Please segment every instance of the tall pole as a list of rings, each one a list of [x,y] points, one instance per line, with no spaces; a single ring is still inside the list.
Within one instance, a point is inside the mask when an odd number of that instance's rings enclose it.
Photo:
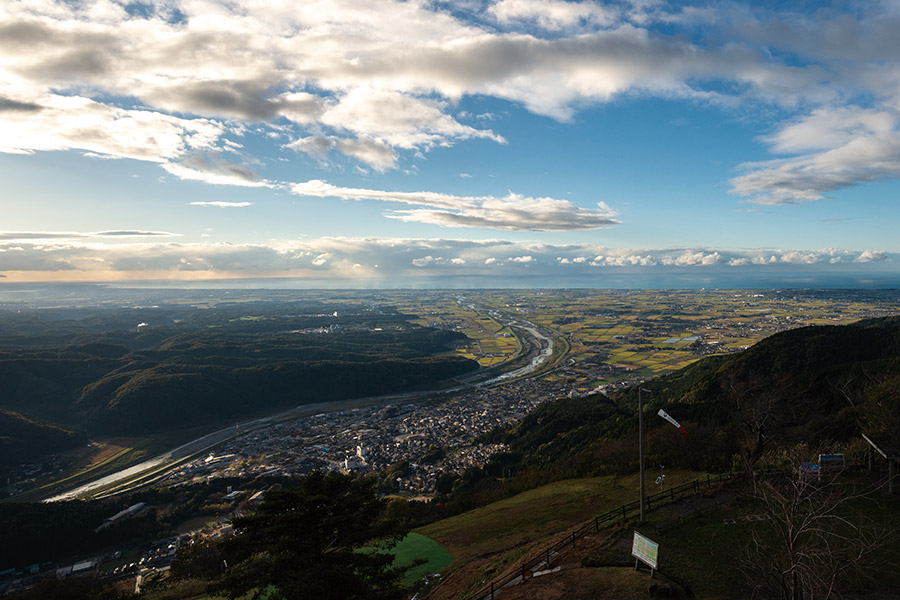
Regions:
[[[643,421],[643,403],[642,396],[643,388],[639,386],[639,443],[640,477],[640,520],[641,524],[646,523],[646,505],[645,482],[644,438]]]

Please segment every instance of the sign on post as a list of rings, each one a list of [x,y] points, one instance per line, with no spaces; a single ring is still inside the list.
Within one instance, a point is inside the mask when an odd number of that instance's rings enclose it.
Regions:
[[[654,570],[658,570],[658,543],[654,542],[635,531],[634,536],[632,550],[632,555],[649,566]]]
[[[819,468],[820,472],[839,471],[845,467],[845,461],[844,454],[840,453],[836,454],[819,454]]]

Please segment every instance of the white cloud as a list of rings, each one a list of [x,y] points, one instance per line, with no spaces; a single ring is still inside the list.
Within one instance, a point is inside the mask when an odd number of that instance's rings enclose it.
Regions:
[[[250,170],[221,160],[211,161],[204,157],[191,157],[181,162],[166,162],[161,165],[163,169],[180,179],[198,181],[209,184],[245,187],[274,187],[273,183],[258,179],[257,175]]]
[[[365,164],[381,172],[388,170],[397,166],[398,153],[389,145],[370,138],[348,139],[333,137],[311,136],[298,139],[284,146],[305,153],[321,161],[326,162],[331,151],[335,150],[347,156],[352,157]]]
[[[781,262],[793,264],[813,264],[822,260],[821,254],[810,252],[792,251],[783,254],[780,258]]]
[[[410,262],[415,266],[420,267],[424,267],[429,265],[435,262],[439,263],[444,262],[443,258],[439,257],[436,259],[429,255],[424,257],[414,259]]]
[[[322,266],[326,265],[333,256],[330,252],[324,252],[317,255],[311,262],[312,265],[317,266]]]
[[[550,282],[559,277],[591,280],[601,273],[780,273],[804,270],[879,269],[882,261],[896,261],[900,255],[880,251],[843,249],[743,251],[702,248],[607,248],[590,244],[559,245],[501,240],[378,238],[322,238],[270,244],[188,243],[154,241],[153,237],[174,235],[162,232],[125,231],[88,233],[3,232],[0,236],[0,262],[7,281],[25,281],[69,279],[91,281],[141,279],[185,279],[243,277],[293,277],[345,281],[358,285],[365,279],[376,285],[394,285],[429,273],[449,283],[454,278],[488,277],[499,285],[505,277],[528,275]],[[588,254],[596,258],[591,261],[575,261]],[[149,239],[131,238],[132,233]]]
[[[883,261],[887,259],[887,253],[882,251],[865,250],[854,261],[862,263],[869,262],[876,262]]]
[[[55,242],[92,239],[117,239],[145,237],[149,238],[162,237],[177,237],[181,234],[157,231],[131,230],[109,230],[93,232],[64,232],[48,231],[44,232],[26,231],[0,231],[0,243],[21,242],[37,243],[42,242]]]
[[[845,107],[818,110],[785,126],[766,139],[776,152],[809,152],[795,157],[742,165],[747,173],[731,180],[734,193],[750,197],[750,201],[760,204],[775,205],[819,200],[827,193],[868,182],[900,176],[900,115],[895,111],[863,109],[856,107]]]
[[[469,23],[454,15],[477,10],[462,4],[452,13],[425,1],[313,0],[302,4],[253,0],[223,3],[189,0],[144,3],[139,11],[108,0],[80,3],[46,0],[8,0],[0,6],[0,83],[0,152],[19,153],[73,149],[102,156],[155,162],[177,177],[223,185],[262,186],[266,182],[228,168],[204,168],[183,160],[212,151],[247,151],[225,136],[258,126],[269,134],[296,141],[288,146],[324,160],[332,150],[378,172],[407,167],[402,162],[435,148],[474,139],[505,143],[503,132],[465,125],[458,106],[461,98],[486,96],[520,104],[531,112],[567,121],[582,107],[610,102],[627,95],[682,99],[731,107],[760,102],[800,115],[764,139],[782,159],[744,164],[746,172],[732,180],[733,192],[763,205],[816,200],[835,190],[900,176],[900,53],[895,42],[900,16],[883,3],[804,14],[782,7],[759,10],[735,2],[683,7],[657,2],[577,2],[562,0],[501,0],[490,3]],[[454,226],[495,227],[510,217],[437,210],[396,212],[395,218]],[[502,31],[483,23],[486,14]]]
[[[282,119],[305,131],[301,137],[319,136],[373,142],[414,153],[476,137],[504,143],[501,133],[462,124],[452,115],[459,97],[487,95],[520,103],[532,111],[564,120],[579,107],[631,93],[710,100],[724,95],[723,80],[737,86],[734,96],[745,94],[792,103],[800,93],[825,79],[820,69],[784,66],[752,44],[735,41],[697,45],[681,35],[666,35],[635,25],[648,10],[621,10],[602,3],[553,0],[503,0],[491,5],[488,12],[511,29],[503,34],[458,19],[426,2],[350,0],[316,0],[298,5],[252,0],[223,4],[189,0],[149,4],[130,14],[119,3],[99,1],[86,5],[46,1],[11,0],[3,4],[4,43],[0,45],[0,79],[8,86],[8,97],[0,101],[0,112],[13,112],[42,132],[41,138],[67,120],[63,113],[33,109],[52,90],[61,96],[81,93],[112,110],[115,104],[145,105],[156,123],[164,113],[180,121],[198,121],[173,115],[194,115],[212,121],[227,119],[275,126]],[[79,137],[94,138],[99,151],[161,162],[181,153],[193,134],[188,127],[163,143],[135,144],[111,152],[116,136],[106,124],[82,120],[84,136],[62,135],[70,148]],[[348,145],[341,151],[376,168],[395,168],[397,163]],[[579,31],[544,40],[530,32],[531,22],[553,30],[579,25]],[[60,147],[61,141],[30,144],[22,134],[6,151],[29,151]],[[663,11],[656,7],[654,19],[665,21]]]
[[[321,120],[324,124],[384,142],[391,146],[407,149],[428,148],[438,145],[449,145],[453,139],[484,138],[505,144],[504,138],[488,130],[480,130],[461,124],[446,113],[447,103],[425,98],[419,98],[403,93],[368,87],[358,87],[342,97],[322,115]]]
[[[552,231],[567,231],[597,229],[620,223],[614,218],[618,213],[603,202],[598,202],[598,209],[587,209],[575,206],[569,201],[550,198],[530,198],[512,193],[502,198],[486,196],[480,197],[456,196],[431,192],[398,192],[339,187],[320,180],[312,180],[294,184],[290,187],[293,193],[303,196],[340,198],[347,200],[375,200],[429,207],[390,211],[386,216],[404,221],[412,221],[454,227],[474,227],[507,230]]]
[[[517,21],[533,21],[545,29],[554,30],[580,25],[593,24],[604,26],[609,26],[618,20],[619,15],[616,9],[589,1],[575,2],[560,0],[501,0],[489,7],[488,13],[501,23],[507,24]]]
[[[661,263],[665,265],[686,266],[695,266],[699,265],[706,266],[713,265],[719,263],[722,259],[721,255],[717,252],[705,252],[701,250],[694,251],[692,250],[686,250],[676,256],[666,256],[661,259]]]
[[[254,203],[248,202],[239,202],[217,201],[198,201],[189,203],[190,205],[215,207],[222,208],[241,208],[250,206]]]
[[[129,158],[146,161],[160,162],[181,157],[190,151],[212,149],[224,131],[221,125],[207,119],[186,119],[146,110],[122,109],[78,96],[45,95],[36,99],[35,105],[41,107],[24,115],[19,111],[0,110],[0,152],[19,153],[53,150],[81,150],[112,158]]]

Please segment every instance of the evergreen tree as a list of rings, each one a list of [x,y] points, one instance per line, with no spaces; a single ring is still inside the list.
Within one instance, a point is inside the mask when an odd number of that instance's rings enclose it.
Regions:
[[[305,478],[300,488],[268,492],[257,514],[236,519],[233,523],[240,533],[225,544],[225,575],[213,589],[235,599],[254,591],[254,598],[315,598],[319,600],[387,600],[405,597],[398,580],[406,569],[392,567],[393,556],[386,552],[402,537],[397,522],[385,517],[385,501],[376,496],[376,479],[358,480],[349,475],[315,472]]]

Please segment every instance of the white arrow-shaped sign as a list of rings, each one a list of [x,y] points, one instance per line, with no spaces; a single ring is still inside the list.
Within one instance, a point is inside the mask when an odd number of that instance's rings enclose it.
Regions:
[[[687,432],[677,421],[664,411],[665,410],[659,409],[658,415],[665,419],[665,420],[669,422],[680,430],[683,434],[687,434]]]

